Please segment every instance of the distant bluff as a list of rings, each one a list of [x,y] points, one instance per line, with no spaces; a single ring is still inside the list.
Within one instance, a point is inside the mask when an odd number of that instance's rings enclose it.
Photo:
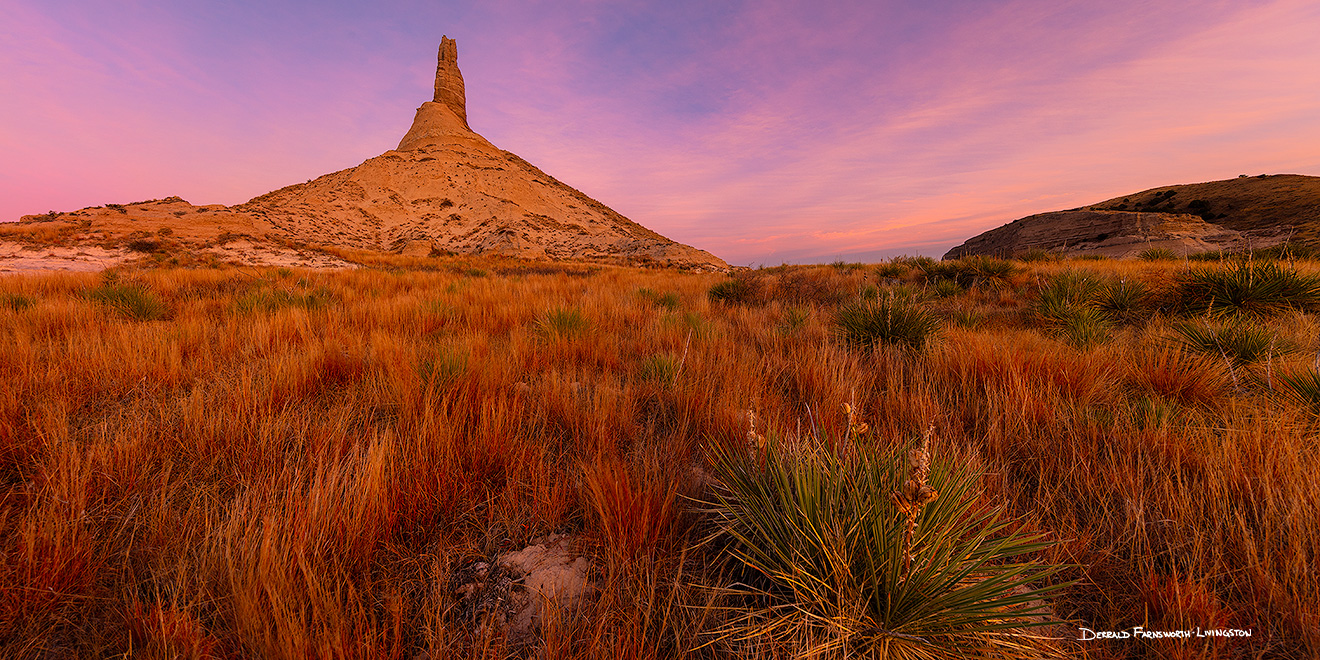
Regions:
[[[1077,209],[1042,213],[1022,218],[967,240],[944,255],[946,259],[975,255],[1010,256],[1037,249],[1064,255],[1094,254],[1115,257],[1132,257],[1149,248],[1167,248],[1180,255],[1215,250],[1233,251],[1274,246],[1289,240],[1305,244],[1320,245],[1320,177],[1287,174],[1277,175],[1244,176],[1227,180],[1153,188]]]
[[[120,234],[155,232],[167,227],[176,240],[212,241],[220,234],[283,239],[310,245],[345,247],[425,256],[439,251],[544,259],[666,266],[695,270],[728,270],[728,264],[709,253],[671,240],[636,223],[473,132],[468,124],[464,81],[458,66],[457,42],[445,36],[439,48],[433,98],[418,107],[412,126],[396,148],[356,166],[265,194],[239,205],[197,207],[176,198],[156,201],[85,209],[71,213],[23,217],[24,222],[74,221],[85,231],[83,235],[101,240]]]

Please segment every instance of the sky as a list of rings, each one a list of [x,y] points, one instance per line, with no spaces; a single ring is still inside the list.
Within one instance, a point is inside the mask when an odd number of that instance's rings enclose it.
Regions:
[[[320,0],[0,0],[0,219],[177,195],[196,204],[237,204],[263,193],[358,164],[398,145],[418,105],[430,99],[440,35],[456,38],[473,130],[650,229],[740,265],[877,260],[900,254],[937,256],[972,236],[1028,214],[1081,206],[1144,189],[1266,173],[1320,174],[1320,4],[1313,0],[864,0],[632,0],[431,2]]]

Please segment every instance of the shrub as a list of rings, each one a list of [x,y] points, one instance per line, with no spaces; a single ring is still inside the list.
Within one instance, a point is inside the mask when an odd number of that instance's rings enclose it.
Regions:
[[[959,309],[950,313],[948,317],[949,322],[959,327],[969,329],[976,329],[981,327],[985,320],[982,314],[973,310]]]
[[[1012,261],[977,255],[949,261],[931,262],[922,267],[927,282],[931,283],[943,280],[953,280],[961,287],[968,288],[984,282],[1001,282],[1018,272],[1019,268]]]
[[[1149,261],[1155,261],[1174,260],[1178,258],[1178,255],[1170,249],[1166,248],[1148,248],[1138,253],[1138,259]]]
[[[1306,309],[1320,304],[1320,278],[1300,274],[1293,269],[1286,269],[1273,262],[1241,262],[1222,268],[1197,268],[1177,279],[1175,286],[1175,294],[1185,312],[1193,314],[1246,314],[1261,317],[1269,316],[1291,308]]]
[[[890,264],[899,265],[911,269],[925,270],[940,263],[939,261],[927,256],[901,256],[892,258]]]
[[[1000,281],[1005,280],[1018,272],[1019,268],[1012,261],[984,256],[974,256],[962,260],[965,268],[973,277],[982,280],[993,280]]]
[[[726,637],[794,648],[803,657],[893,657],[904,658],[1035,657],[1039,652],[1003,630],[1045,624],[1028,622],[1023,617],[1044,613],[1040,598],[1066,585],[1038,586],[1063,568],[1032,563],[1026,558],[1049,547],[1043,536],[1021,533],[1000,511],[978,503],[978,472],[931,459],[925,441],[904,460],[900,454],[857,448],[857,455],[843,460],[829,450],[807,448],[794,453],[769,442],[764,457],[727,449],[713,449],[713,472],[718,482],[709,508],[732,561],[751,577],[722,591],[744,606],[721,632]]]
[[[157,240],[145,239],[135,239],[130,241],[126,245],[127,249],[131,251],[143,253],[151,253],[159,251],[162,247],[161,243]]]
[[[1182,344],[1195,352],[1228,360],[1233,367],[1256,363],[1271,356],[1295,352],[1296,348],[1291,344],[1276,337],[1267,330],[1253,323],[1241,320],[1220,324],[1183,322],[1174,326]]]
[[[142,286],[129,284],[107,283],[87,293],[88,299],[111,309],[122,316],[133,320],[144,321],[157,320],[165,317],[167,309],[162,301]]]
[[[775,299],[794,304],[810,304],[834,307],[850,296],[852,284],[830,278],[831,273],[826,270],[791,269],[781,272],[777,278],[774,294]]]
[[[850,344],[870,348],[883,344],[897,345],[913,350],[922,350],[930,337],[938,331],[939,323],[937,318],[913,301],[891,294],[885,298],[873,301],[861,301],[841,308],[836,315],[835,322],[842,337]]]
[[[780,331],[788,333],[799,331],[805,327],[810,317],[809,312],[805,309],[797,307],[789,307],[783,310],[783,317],[780,327]]]
[[[835,269],[846,273],[863,269],[866,267],[864,263],[858,262],[850,262],[840,259],[831,263],[830,266]]]

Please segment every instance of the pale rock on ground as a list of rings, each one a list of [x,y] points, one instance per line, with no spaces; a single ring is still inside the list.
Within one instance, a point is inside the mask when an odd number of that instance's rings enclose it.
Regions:
[[[96,272],[139,256],[122,249],[108,249],[94,246],[61,247],[35,246],[12,242],[0,241],[0,274],[60,271],[81,272]]]
[[[502,630],[514,643],[526,643],[535,639],[548,607],[572,607],[596,590],[590,579],[591,562],[574,551],[575,538],[567,535],[553,534],[536,540],[524,549],[500,555],[493,565],[484,561],[474,562],[459,568],[454,574],[455,594],[460,597],[460,611],[467,624],[477,629],[494,627]]]

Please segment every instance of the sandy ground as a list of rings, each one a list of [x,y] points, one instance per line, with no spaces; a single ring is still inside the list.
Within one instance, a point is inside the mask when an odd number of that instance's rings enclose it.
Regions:
[[[267,245],[256,244],[246,240],[230,241],[223,245],[206,249],[202,252],[214,254],[224,262],[248,266],[261,266],[292,267],[320,269],[357,268],[356,264],[351,263],[330,255],[315,251],[297,250]]]
[[[13,242],[0,241],[0,274],[16,274],[54,272],[98,272],[136,258],[141,258],[142,254],[120,248],[110,249],[93,246],[58,247],[54,246],[37,246]],[[265,266],[322,269],[355,268],[354,264],[320,252],[289,249],[277,246],[256,244],[245,240],[238,240],[219,246],[203,249],[203,253],[215,254],[222,262],[246,266]]]
[[[138,255],[122,249],[108,249],[92,246],[58,247],[34,246],[11,242],[0,242],[0,273],[32,273],[57,271],[90,272],[100,271],[121,263]]]

